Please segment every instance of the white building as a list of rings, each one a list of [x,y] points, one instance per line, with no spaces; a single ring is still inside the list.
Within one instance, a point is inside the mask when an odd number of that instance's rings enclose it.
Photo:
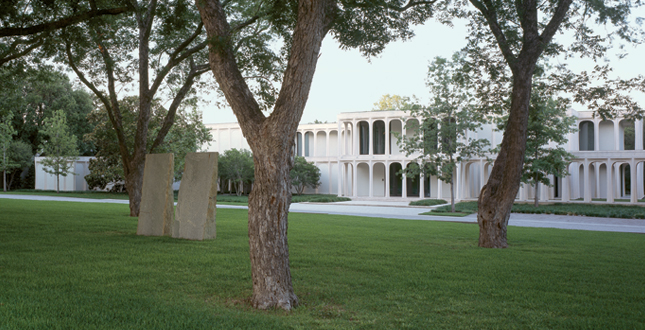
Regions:
[[[77,160],[73,162],[72,172],[66,176],[60,176],[60,191],[84,191],[89,190],[88,185],[84,177],[90,173],[89,168],[89,160],[95,157],[77,157]],[[35,157],[35,190],[57,190],[57,177],[54,175],[46,173],[43,169],[42,160],[46,157]]]
[[[419,121],[400,111],[370,111],[338,114],[336,123],[299,125],[295,143],[295,153],[316,164],[321,170],[321,186],[314,192],[356,198],[387,199],[450,198],[449,185],[434,177],[414,178],[404,178],[396,173],[416,160],[415,155],[407,156],[398,149],[396,135],[410,135],[405,126]],[[643,120],[632,122],[620,118],[609,120],[594,118],[592,113],[571,111],[571,115],[577,117],[579,131],[570,135],[566,148],[576,157],[569,165],[570,176],[563,178],[552,178],[553,187],[539,187],[540,200],[558,200],[562,201],[604,199],[610,202],[618,201],[635,202],[644,197],[644,168],[645,158],[643,128]],[[456,180],[456,199],[461,200],[476,199],[493,166],[484,158],[466,160],[458,166]],[[222,124],[206,124],[213,136],[209,151],[222,152],[231,148],[250,149],[237,123]],[[469,133],[473,138],[487,138],[493,147],[502,141],[502,133],[494,130],[490,124],[478,131]],[[533,187],[522,187],[518,195],[519,200],[533,199]],[[625,133],[626,127],[634,130],[634,141],[626,148]]]

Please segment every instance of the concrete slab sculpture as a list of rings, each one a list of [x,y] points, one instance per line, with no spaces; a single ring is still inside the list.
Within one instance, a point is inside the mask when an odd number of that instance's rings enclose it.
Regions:
[[[194,240],[198,240],[211,239],[216,237],[216,205],[217,189],[218,167],[218,153],[214,152],[209,152],[205,153],[190,153],[186,155],[184,172],[182,178],[179,193],[176,215],[172,228],[172,237]]]
[[[174,156],[171,152],[166,154],[146,154],[143,182],[141,202],[137,231],[137,235],[152,236],[169,236],[171,233],[174,210],[174,197],[172,187],[174,175]]]

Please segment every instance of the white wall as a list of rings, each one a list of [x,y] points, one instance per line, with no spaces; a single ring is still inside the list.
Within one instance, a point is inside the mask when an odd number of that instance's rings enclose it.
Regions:
[[[89,160],[95,157],[79,157],[72,167],[73,174],[71,173],[66,176],[60,176],[59,190],[64,191],[84,191],[88,190],[87,182],[85,180],[84,176],[89,174]],[[57,186],[56,184],[57,180],[56,176],[46,173],[43,169],[42,160],[46,157],[35,157],[35,189],[40,190],[56,190]]]

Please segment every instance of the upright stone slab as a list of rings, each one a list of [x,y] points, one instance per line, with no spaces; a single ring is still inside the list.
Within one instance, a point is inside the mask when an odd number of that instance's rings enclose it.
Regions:
[[[162,236],[171,234],[171,229],[174,212],[173,208],[174,204],[174,197],[172,187],[174,175],[174,156],[171,152],[167,154],[150,154],[146,155],[139,217],[138,222],[137,235],[154,236]]]
[[[194,240],[200,240],[216,238],[216,205],[217,189],[218,167],[218,153],[214,152],[206,153],[190,153],[186,155],[185,163],[185,167],[180,187],[176,213],[176,217],[173,223],[172,233],[172,237]]]

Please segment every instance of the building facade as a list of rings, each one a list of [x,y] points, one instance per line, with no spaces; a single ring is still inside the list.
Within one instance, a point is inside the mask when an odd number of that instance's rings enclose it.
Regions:
[[[314,192],[311,188],[308,192],[369,199],[389,199],[450,198],[450,185],[433,176],[405,177],[399,172],[417,161],[417,155],[405,155],[399,147],[398,140],[401,136],[414,136],[405,128],[419,125],[419,119],[411,117],[402,111],[369,111],[338,114],[337,123],[305,124],[299,126],[294,143],[294,154],[304,157],[321,169],[321,185]],[[563,201],[582,200],[588,202],[601,199],[610,202],[620,201],[635,203],[644,197],[645,159],[643,128],[643,120],[630,121],[620,118],[609,120],[594,118],[592,112],[578,112],[571,110],[570,114],[577,118],[578,131],[569,135],[565,148],[576,157],[569,164],[569,175],[562,178],[551,178],[552,187],[540,186],[538,190],[539,199],[545,201]],[[477,198],[490,173],[493,164],[487,159],[494,159],[494,154],[487,157],[466,160],[456,167],[455,196],[457,200],[472,200]],[[214,139],[207,150],[221,152],[232,148],[250,149],[237,123],[205,125],[211,130]],[[493,129],[493,125],[484,125],[480,130],[468,133],[468,137],[489,139],[492,149],[501,142],[503,133]],[[523,186],[518,193],[518,200],[534,199],[534,187]]]

